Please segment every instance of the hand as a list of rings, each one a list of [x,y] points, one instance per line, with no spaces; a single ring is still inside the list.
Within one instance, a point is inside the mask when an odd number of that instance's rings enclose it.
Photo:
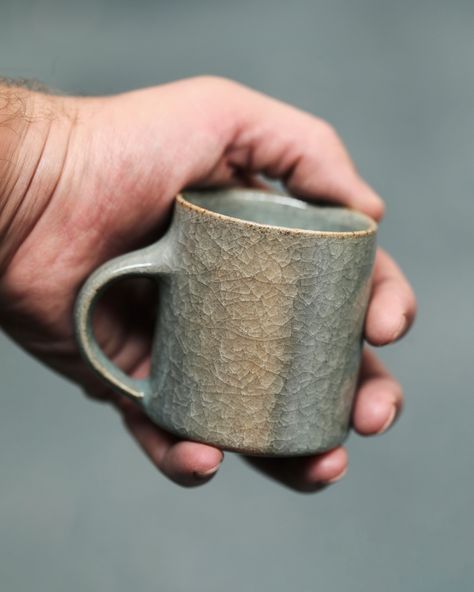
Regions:
[[[157,239],[167,223],[174,196],[185,187],[259,183],[258,175],[282,180],[291,193],[308,198],[321,198],[356,208],[380,221],[384,203],[358,175],[340,139],[328,123],[230,81],[207,77],[187,80],[110,97],[90,98],[52,97],[30,92],[26,100],[33,113],[24,131],[22,144],[14,150],[16,164],[9,171],[7,192],[4,187],[3,201],[11,207],[0,210],[2,241],[0,249],[0,324],[20,345],[55,370],[82,385],[89,395],[111,403],[122,415],[128,429],[160,471],[179,484],[190,486],[209,481],[222,460],[222,452],[212,446],[178,440],[151,423],[133,403],[113,393],[94,377],[80,357],[73,334],[72,313],[75,296],[87,276],[104,261]],[[133,317],[132,310],[146,310],[151,296],[140,282],[121,285],[98,306],[96,335],[107,355],[124,370],[139,378],[148,372],[150,339],[148,319]],[[395,263],[381,250],[377,255],[371,300],[364,333],[369,344],[386,345],[403,335],[414,318],[415,302],[411,289]],[[365,351],[353,416],[353,428],[362,435],[380,434],[390,426],[402,407],[402,390],[369,349]],[[248,459],[249,463],[278,481],[302,491],[314,491],[339,478],[346,471],[347,455],[342,447],[318,456],[295,459]]]

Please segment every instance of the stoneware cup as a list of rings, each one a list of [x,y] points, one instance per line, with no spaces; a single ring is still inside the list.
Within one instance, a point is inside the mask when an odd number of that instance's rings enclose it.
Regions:
[[[347,435],[361,356],[363,324],[369,295],[376,240],[376,223],[361,213],[338,207],[323,207],[285,196],[247,189],[226,189],[201,192],[187,192],[176,197],[172,222],[166,234],[154,245],[107,262],[88,279],[78,297],[75,313],[77,335],[82,354],[96,372],[117,391],[134,400],[157,425],[184,438],[199,441],[251,455],[284,456],[305,455],[330,449],[341,443]],[[92,315],[95,301],[109,283],[128,277],[147,277],[158,283],[159,293],[150,378],[139,380],[126,375],[106,358],[93,336]]]

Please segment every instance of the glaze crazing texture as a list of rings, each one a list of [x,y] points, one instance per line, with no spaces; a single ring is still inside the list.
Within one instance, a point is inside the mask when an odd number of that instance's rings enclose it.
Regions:
[[[346,237],[287,231],[207,216],[178,202],[166,240],[171,254],[167,264],[172,271],[161,273],[158,319],[153,356],[151,391],[144,403],[148,414],[165,429],[183,436],[251,454],[282,455],[307,454],[332,448],[345,439],[347,434],[362,345],[362,329],[369,293],[375,246],[375,233]]]

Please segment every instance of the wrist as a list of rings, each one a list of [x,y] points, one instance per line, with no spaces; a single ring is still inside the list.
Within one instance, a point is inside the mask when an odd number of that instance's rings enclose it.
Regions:
[[[50,202],[58,185],[64,165],[68,142],[71,132],[73,119],[69,101],[63,97],[53,96],[31,91],[24,88],[0,85],[0,275],[4,272],[9,263],[36,224]]]

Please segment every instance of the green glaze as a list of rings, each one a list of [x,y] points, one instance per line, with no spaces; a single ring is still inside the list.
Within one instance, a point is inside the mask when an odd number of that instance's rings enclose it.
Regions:
[[[180,436],[248,454],[275,456],[303,455],[327,450],[340,444],[347,435],[361,355],[363,325],[369,294],[376,239],[376,223],[362,214],[339,207],[321,207],[288,197],[253,190],[234,189],[186,193],[177,197],[172,222],[166,235],[151,247],[117,258],[101,267],[87,280],[78,298],[75,315],[78,340],[86,361],[115,389],[138,402],[153,421],[165,429]],[[150,378],[139,381],[126,376],[105,357],[93,337],[91,321],[94,302],[108,283],[129,276],[149,276],[158,282],[160,293]]]

